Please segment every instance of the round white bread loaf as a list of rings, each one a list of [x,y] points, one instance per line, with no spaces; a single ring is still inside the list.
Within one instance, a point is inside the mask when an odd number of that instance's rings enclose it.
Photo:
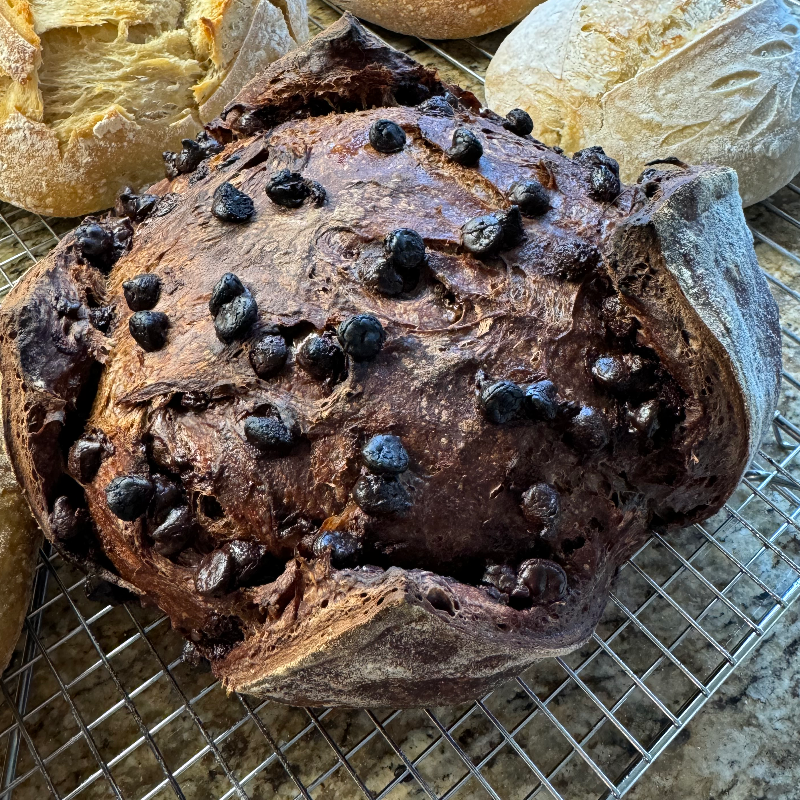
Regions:
[[[489,68],[486,79],[486,101],[498,113],[520,106],[534,117],[535,135],[549,145],[571,152],[596,144],[620,162],[622,179],[632,182],[650,160],[673,156],[690,163],[717,163],[737,169],[743,203],[748,206],[772,194],[800,171],[800,20],[782,0],[597,0],[550,0],[534,10],[503,42]]]
[[[63,216],[81,215],[112,206],[117,192],[126,185],[138,188],[163,176],[162,150],[180,150],[181,139],[193,137],[206,121],[212,120],[254,74],[308,38],[306,0],[5,0],[0,3],[0,199],[40,213]]]
[[[338,5],[363,19],[399,33],[434,39],[447,39],[462,38],[482,35],[511,24],[521,19],[543,0],[339,0]]]

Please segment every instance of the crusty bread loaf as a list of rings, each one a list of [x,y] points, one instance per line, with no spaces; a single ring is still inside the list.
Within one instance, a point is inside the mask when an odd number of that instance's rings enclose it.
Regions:
[[[486,78],[486,102],[501,114],[516,106],[528,110],[536,124],[535,136],[570,153],[597,143],[620,162],[622,178],[633,181],[651,159],[673,156],[689,163],[716,163],[736,168],[745,206],[771,195],[800,171],[800,23],[784,0],[671,0],[655,3],[650,0],[550,0],[534,10],[504,41],[490,65]]]
[[[112,206],[119,190],[127,184],[137,189],[156,179],[162,171],[161,151],[180,149],[181,139],[193,137],[205,122],[213,118],[252,75],[308,37],[305,0],[80,0],[1,0],[0,5],[0,199],[47,215],[76,216]]]
[[[339,0],[338,5],[364,19],[396,32],[431,39],[449,39],[479,36],[511,24],[521,19],[542,0],[425,0],[421,2],[414,0]]]
[[[519,114],[505,121],[409,58],[382,45],[349,16],[254,79],[209,128],[225,149],[150,189],[148,218],[126,219],[97,220],[74,231],[12,290],[0,310],[3,424],[15,469],[43,528],[66,558],[116,572],[114,579],[161,607],[230,688],[304,705],[431,706],[475,698],[543,656],[562,654],[586,642],[602,613],[616,569],[654,527],[667,530],[712,516],[731,495],[773,416],[780,377],[780,330],[776,306],[758,266],[730,168],[654,166],[640,185],[621,187],[614,161],[595,148],[569,160],[533,139]]]

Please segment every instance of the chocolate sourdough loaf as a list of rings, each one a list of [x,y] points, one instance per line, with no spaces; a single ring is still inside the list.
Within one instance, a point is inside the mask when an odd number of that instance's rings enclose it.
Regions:
[[[410,706],[451,703],[478,696],[542,657],[565,653],[587,641],[601,615],[615,571],[654,527],[663,531],[709,517],[721,507],[736,486],[773,414],[781,371],[778,314],[755,258],[731,169],[654,163],[635,186],[621,187],[616,163],[595,147],[568,159],[532,139],[530,120],[521,112],[500,118],[401,53],[390,50],[347,17],[254,80],[186,153],[166,155],[171,177],[142,195],[122,194],[118,218],[87,220],[15,288],[0,310],[3,427],[17,475],[43,528],[65,557],[161,609],[230,689],[299,704]]]

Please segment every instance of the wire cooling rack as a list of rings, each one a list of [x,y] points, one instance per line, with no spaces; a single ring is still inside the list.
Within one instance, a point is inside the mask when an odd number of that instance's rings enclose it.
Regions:
[[[758,644],[800,593],[800,408],[800,187],[792,185],[748,212],[758,255],[782,312],[785,372],[780,410],[752,468],[726,507],[708,522],[666,537],[655,534],[622,569],[604,616],[589,644],[569,656],[543,661],[474,704],[408,711],[300,709],[225,693],[211,675],[180,662],[181,642],[158,609],[102,606],[85,599],[82,576],[45,548],[38,565],[31,609],[13,659],[0,682],[0,800],[124,798],[250,799],[461,798],[584,800],[622,796]],[[0,203],[0,297],[75,224],[75,220],[49,220]],[[380,33],[383,37],[482,96],[481,76],[502,33],[474,41],[433,43]],[[319,29],[336,19],[336,8],[311,0],[311,23]]]

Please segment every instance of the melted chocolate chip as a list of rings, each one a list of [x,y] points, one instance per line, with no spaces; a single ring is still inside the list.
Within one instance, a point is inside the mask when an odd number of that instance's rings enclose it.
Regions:
[[[92,481],[100,467],[105,450],[101,443],[95,440],[83,438],[75,442],[70,449],[68,459],[68,471],[75,480],[84,485]]]
[[[527,416],[534,421],[552,421],[556,417],[558,410],[557,390],[554,384],[547,379],[533,384],[526,389],[525,396],[525,411]]]
[[[545,604],[562,600],[567,594],[567,577],[563,569],[557,563],[543,559],[530,559],[521,564],[518,573],[518,581],[528,589],[531,601],[535,604]]]
[[[123,282],[122,286],[127,305],[133,311],[141,311],[153,309],[160,299],[161,289],[161,282],[157,275],[150,273],[144,273],[136,276],[130,280]]]
[[[406,143],[406,135],[403,129],[399,125],[389,120],[381,119],[374,122],[370,128],[369,135],[370,142],[374,149],[381,153],[388,154],[398,152],[402,150]]]
[[[553,534],[560,514],[560,501],[558,491],[548,483],[537,483],[529,488],[522,496],[522,511],[525,518],[536,530],[544,536],[549,536]]]
[[[627,420],[632,431],[640,433],[648,438],[652,437],[659,427],[659,416],[660,406],[659,401],[654,399],[646,402],[637,408],[627,408]]]
[[[422,237],[414,230],[403,228],[390,232],[385,239],[385,247],[395,266],[402,270],[412,270],[421,266],[425,259],[426,249]]]
[[[345,358],[344,353],[338,342],[331,337],[312,333],[302,343],[297,352],[296,359],[298,365],[305,371],[314,377],[321,380],[337,378],[345,369]]]
[[[183,648],[181,656],[181,660],[186,663],[205,672],[210,671],[210,663],[203,655],[199,647],[194,643],[190,641],[186,641]]]
[[[622,192],[622,186],[619,177],[613,174],[609,168],[601,165],[593,168],[590,175],[590,195],[595,199],[604,202],[609,202],[613,200]]]
[[[162,153],[162,157],[164,164],[165,177],[169,180],[173,180],[179,176],[179,172],[177,166],[177,154],[172,151],[165,151]]]
[[[162,524],[152,531],[150,535],[154,540],[154,550],[161,555],[167,557],[173,556],[182,550],[188,542],[191,534],[191,519],[189,507],[183,506],[171,510]]]
[[[630,371],[628,366],[620,356],[604,356],[597,359],[594,363],[591,369],[592,375],[595,381],[604,388],[619,391],[624,391],[627,387],[630,380]]]
[[[451,147],[446,151],[446,155],[452,160],[461,165],[467,167],[471,167],[476,166],[483,154],[483,146],[479,138],[471,131],[468,128],[460,127],[455,130],[452,141]]]
[[[330,553],[331,564],[336,568],[343,568],[355,565],[361,550],[361,543],[359,539],[348,532],[340,531],[324,531],[315,538],[312,549],[314,556],[319,557],[326,551]]]
[[[612,158],[606,155],[602,147],[598,146],[593,146],[576,152],[573,156],[573,160],[580,165],[588,167],[604,166],[614,175],[619,177],[620,170],[618,162]]]
[[[182,149],[177,155],[175,161],[175,167],[180,174],[187,174],[193,172],[200,164],[206,156],[203,148],[199,143],[192,139],[187,138],[182,140]]]
[[[402,517],[406,515],[411,508],[412,504],[410,496],[405,486],[395,478],[367,474],[360,477],[353,490],[353,498],[358,506],[366,513],[375,516]]]
[[[167,215],[173,211],[177,207],[180,197],[180,195],[176,193],[167,193],[161,197],[152,213],[156,217],[162,217]]]
[[[372,437],[362,450],[362,457],[366,466],[372,473],[382,475],[398,475],[408,470],[409,457],[399,437],[386,434],[381,434]]]
[[[138,599],[137,595],[119,586],[115,585],[95,574],[91,574],[87,576],[84,585],[84,591],[86,596],[90,601],[117,606]]]
[[[458,97],[449,91],[445,91],[444,98],[455,110],[460,106],[460,101]]]
[[[164,521],[172,509],[176,506],[182,504],[180,490],[174,482],[159,474],[155,474],[152,478],[154,490],[153,498],[151,504],[151,509],[152,519],[157,525]]]
[[[232,556],[224,547],[205,556],[201,561],[195,576],[195,588],[198,593],[204,596],[219,596],[228,592],[232,583],[234,572],[234,565]]]
[[[337,337],[345,353],[356,361],[367,361],[376,357],[382,348],[387,336],[380,321],[373,314],[357,314],[343,321],[337,328]]]
[[[113,306],[105,306],[89,309],[88,314],[89,320],[93,327],[105,334],[109,332],[114,319],[114,315],[115,311]]]
[[[49,517],[49,524],[51,536],[56,543],[64,543],[90,531],[90,518],[87,510],[82,508],[75,510],[66,496],[62,496],[55,501],[53,510]]]
[[[421,113],[429,115],[447,117],[454,117],[454,108],[445,97],[439,96],[434,96],[423,102],[419,107]]]
[[[243,223],[250,219],[255,213],[255,207],[251,197],[238,189],[229,182],[226,182],[217,187],[214,193],[211,210],[215,217],[223,221],[237,223]]]
[[[493,586],[502,593],[510,594],[516,586],[517,580],[516,572],[509,565],[489,564],[486,569],[482,579],[483,583]]]
[[[309,187],[301,174],[284,169],[271,176],[266,187],[266,192],[271,201],[286,208],[300,208],[310,193]]]
[[[593,452],[604,448],[609,440],[608,424],[602,412],[592,407],[582,407],[577,415],[570,422],[567,432],[567,439],[575,448],[582,452]]]
[[[230,553],[233,563],[233,579],[236,586],[250,586],[273,580],[281,573],[283,567],[275,560],[271,559],[268,549],[259,543],[245,540],[234,540],[227,543],[223,548]]]
[[[550,209],[550,201],[547,191],[538,180],[532,178],[513,183],[508,194],[509,201],[518,206],[522,214],[527,217],[540,217]]]
[[[525,396],[523,391],[515,382],[504,380],[492,384],[483,389],[480,395],[480,402],[486,417],[490,422],[497,424],[505,424],[521,415]]]
[[[391,258],[380,257],[367,259],[360,267],[359,273],[362,281],[369,288],[388,297],[398,296],[404,290],[404,279],[397,271]]]
[[[114,239],[113,232],[105,226],[95,222],[86,222],[75,229],[74,234],[76,246],[81,256],[94,266],[105,267],[111,259],[114,248]]]
[[[218,141],[204,130],[199,132],[196,138],[196,142],[201,148],[205,159],[220,153],[224,150],[224,146],[218,142]]]
[[[155,208],[159,200],[158,196],[146,193],[142,194],[136,194],[131,188],[127,187],[119,193],[115,206],[115,210],[118,216],[124,216],[137,223],[142,222]]]
[[[129,318],[129,332],[140,347],[147,352],[153,352],[162,349],[167,341],[167,333],[169,326],[169,319],[163,312],[151,311],[137,311]]]
[[[209,302],[209,310],[213,318],[216,317],[223,305],[228,303],[238,296],[246,293],[246,289],[238,277],[234,274],[229,272],[224,274],[215,286],[212,292]]]
[[[635,330],[637,323],[636,319],[627,309],[616,294],[604,299],[601,310],[601,317],[610,333],[619,338],[624,338],[630,336]]]
[[[262,379],[267,379],[278,373],[284,365],[288,356],[288,350],[285,339],[279,335],[265,335],[254,342],[249,351],[249,359],[251,366],[258,377]]]
[[[292,447],[294,443],[294,438],[291,432],[278,417],[249,416],[246,420],[244,426],[244,431],[247,441],[262,452],[271,455],[281,455],[287,453]]]
[[[568,280],[580,280],[589,272],[597,267],[601,259],[600,253],[596,246],[583,240],[575,239],[562,239],[555,242],[550,253],[550,260],[553,266],[553,270],[558,276]]]
[[[238,296],[221,307],[219,313],[215,316],[214,323],[216,335],[222,342],[227,344],[245,337],[257,320],[257,305],[255,300],[248,292]]]
[[[107,506],[119,519],[129,522],[135,521],[146,512],[154,492],[154,487],[150,480],[138,476],[122,475],[112,480],[105,488]]]
[[[531,117],[527,112],[518,108],[509,111],[503,124],[503,127],[521,137],[530,135],[533,131],[534,125]]]

